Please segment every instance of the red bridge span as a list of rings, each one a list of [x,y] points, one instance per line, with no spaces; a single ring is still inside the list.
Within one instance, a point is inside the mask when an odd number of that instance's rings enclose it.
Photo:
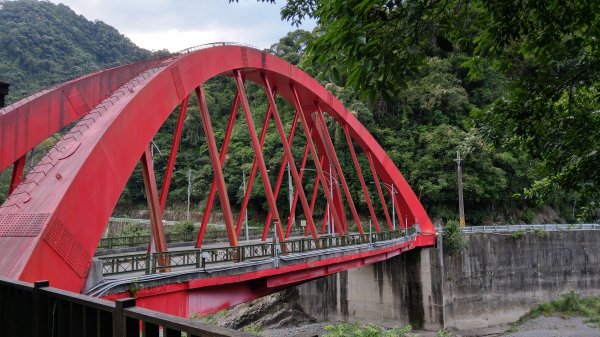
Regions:
[[[110,262],[117,268],[131,268],[132,275],[120,280],[108,279],[94,288],[97,295],[112,299],[130,296],[134,287],[138,305],[179,316],[211,312],[326,275],[387,259],[413,248],[434,245],[436,232],[424,209],[399,170],[370,133],[340,101],[306,73],[276,56],[246,46],[220,43],[190,49],[171,57],[135,63],[90,74],[41,92],[0,110],[0,171],[13,170],[7,199],[0,209],[0,276],[31,282],[48,279],[54,287],[84,293],[95,252],[110,217],[136,165],[141,162],[155,254],[143,254],[126,262]],[[168,251],[162,220],[190,99],[196,100],[214,174],[213,183],[208,187],[200,229],[193,249],[182,252]],[[237,212],[232,211],[227,180],[223,173],[234,123],[246,124],[254,155],[246,194]],[[231,101],[230,116],[226,130],[213,130],[203,85],[206,81],[217,76],[232,78],[237,90]],[[261,243],[243,246],[239,242],[242,220],[257,174],[261,179],[268,205]],[[152,140],[168,117],[177,114],[177,122],[161,186],[157,182],[150,148]],[[227,233],[228,245],[219,252],[203,246],[208,221],[217,195]],[[250,81],[261,87],[268,106],[259,133],[245,86]],[[267,167],[262,148],[268,134],[280,140],[284,154],[278,167]],[[64,135],[37,163],[26,169],[32,150],[59,131]],[[284,210],[278,202],[286,169],[294,186],[293,202]],[[354,165],[342,168],[331,134],[336,128]],[[292,127],[285,131],[276,97],[282,97],[294,109]],[[348,183],[351,179],[360,183],[359,195],[369,212],[360,218]],[[306,220],[305,237],[290,238],[295,218]],[[326,205],[326,215],[315,217],[315,202],[320,198]],[[294,157],[291,143],[305,142],[303,155]],[[312,190],[305,187],[309,170],[315,178]],[[369,169],[360,169],[359,156],[367,159]],[[333,228],[333,235],[323,237],[328,221]],[[215,131],[226,135],[218,148]],[[266,241],[271,229],[275,231],[276,242]]]

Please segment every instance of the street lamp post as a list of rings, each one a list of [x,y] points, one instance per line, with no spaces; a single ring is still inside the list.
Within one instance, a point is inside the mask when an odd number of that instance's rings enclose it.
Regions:
[[[248,214],[247,207],[245,210],[244,217],[245,235],[246,241],[249,241],[248,221]],[[246,185],[246,180],[245,171],[243,171],[243,183],[242,187],[244,195],[246,194],[247,184]]]
[[[395,194],[398,192],[395,188],[393,184],[389,184],[384,182],[381,183],[391,192],[392,196],[392,217],[393,231],[397,230],[396,229],[396,225],[395,206]],[[375,182],[371,182],[374,184],[375,184]]]
[[[188,171],[188,180],[187,199],[187,213],[186,220],[190,221],[190,205],[191,187],[192,187],[191,180],[191,167]]]
[[[323,172],[328,174],[329,178],[329,179],[326,178],[329,184],[329,190],[330,200],[333,200],[333,183],[338,184],[338,182],[333,176],[331,163],[329,166],[329,172],[323,171]],[[331,207],[328,202],[327,206],[328,226],[328,234],[334,236],[335,236],[335,233],[333,223],[333,219],[331,215]],[[317,171],[314,169],[310,169],[304,168],[303,171]]]
[[[293,190],[292,178],[290,172],[290,167],[289,162],[287,166],[288,184],[288,193],[289,205],[290,213],[291,213],[291,211],[293,200],[294,188]],[[291,218],[291,225],[293,229],[295,225],[295,218],[294,214],[289,214]]]
[[[396,229],[396,225],[395,206],[395,195],[397,192],[393,184],[389,184],[384,182],[381,183],[391,192],[392,196],[392,213],[393,231],[397,230]]]
[[[462,167],[461,166],[461,159],[459,151],[457,151],[457,156],[455,160],[457,163],[457,182],[458,186],[459,208],[459,218],[460,226],[463,227],[465,226],[464,203],[463,194]]]

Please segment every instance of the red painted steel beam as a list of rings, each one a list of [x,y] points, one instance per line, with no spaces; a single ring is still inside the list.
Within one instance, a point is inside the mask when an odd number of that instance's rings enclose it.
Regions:
[[[309,145],[311,154],[317,171],[318,176],[322,186],[327,186],[327,181],[323,173],[322,167],[320,162],[318,158],[318,154],[316,148],[312,139],[312,137],[306,137],[307,141]],[[294,95],[294,104],[297,111],[300,117],[301,124],[304,130],[305,135],[310,135],[310,129],[306,120],[307,119],[304,113],[298,93],[294,86],[291,83],[290,86]],[[333,212],[334,216],[335,224],[337,230],[340,234],[344,233],[341,220],[337,212]],[[333,204],[333,201],[331,197],[328,193],[325,193],[326,197],[328,203]]]
[[[289,238],[291,232],[292,226],[292,220],[294,217],[298,199],[299,195],[298,188],[294,192],[293,200],[291,205],[287,223],[286,226],[286,238]],[[308,153],[309,149],[306,143],[301,162],[300,171],[300,182],[302,183],[303,178],[305,170],[304,171],[308,157]],[[305,235],[308,235],[308,228],[306,228]],[[310,209],[310,214],[313,215],[312,208]],[[296,112],[295,118],[296,116],[296,122],[298,116]]]
[[[0,173],[6,169],[20,158],[24,156],[36,146],[60,130],[89,113],[92,108],[132,78],[150,68],[156,67],[166,61],[162,59],[154,59],[108,69],[83,76],[64,83],[52,88],[25,98],[0,110],[0,164]]]
[[[355,221],[361,234],[364,234],[363,228],[361,223],[345,178],[330,135],[323,117],[321,108],[317,104],[318,110],[317,116],[318,118],[317,124],[320,124],[321,129],[323,133],[323,137],[325,140],[325,144],[331,153],[331,159],[332,159],[339,178],[352,213]]]
[[[318,193],[319,181],[318,177],[316,177],[312,192],[310,207],[310,210],[311,214],[314,214],[314,209],[316,202],[317,195]],[[326,220],[327,218],[324,212],[321,234],[324,234]],[[308,234],[308,228],[306,228],[305,231],[305,236],[309,235]],[[324,156],[322,156],[321,159],[322,166],[324,161]],[[310,149],[309,148],[308,145],[307,143],[306,150]],[[326,193],[325,190],[324,193]]]
[[[167,252],[167,244],[162,219],[162,213],[159,200],[153,165],[153,161],[149,146],[144,151],[141,159],[142,173],[145,189],[150,215],[152,234],[153,239],[155,243],[156,252]],[[161,261],[163,266],[166,261]]]
[[[18,159],[17,160],[13,165],[13,169],[11,177],[10,185],[9,186],[8,195],[10,195],[16,188],[20,182],[21,182],[25,164],[26,162],[26,156],[24,155]]]
[[[241,74],[239,70],[234,70],[234,74],[236,82],[237,88],[240,93],[243,109],[251,139],[252,144],[259,168],[271,214],[272,214],[275,225],[277,235],[280,241],[284,241],[285,237],[282,228],[276,202],[267,171],[260,143],[256,134],[256,131],[252,117],[251,112],[246,95],[244,85]],[[270,224],[267,224],[266,230],[268,233],[268,228]],[[276,107],[272,107],[273,110]]]
[[[371,264],[391,258],[416,247],[433,245],[435,241],[435,236],[429,235],[425,236],[421,235],[415,241],[403,243],[380,249],[343,256],[324,258],[318,261],[307,262],[239,274],[220,275],[181,283],[167,284],[152,288],[140,289],[137,294],[136,303],[143,307],[185,317],[195,313],[209,314],[262,296],[276,290],[280,290],[313,279],[349,269]],[[106,295],[105,299],[114,300],[130,296],[128,292]]]
[[[187,112],[189,100],[189,95],[187,95],[180,105],[179,114],[174,134],[163,181],[160,194],[160,206],[162,211],[164,212],[165,207],[173,172],[174,167],[178,150],[180,143],[183,128]]]
[[[384,197],[380,184],[379,177],[375,168],[371,154],[368,151],[366,154],[376,187],[382,206],[388,225],[389,229],[392,230],[393,228],[392,220],[391,219],[388,211],[387,204]]]
[[[398,190],[397,203],[403,217],[406,213],[411,219],[417,218],[423,232],[434,235],[435,229],[418,199],[398,169],[369,132],[338,100],[315,80],[299,69],[281,59],[258,50],[241,46],[219,46],[199,50],[180,55],[136,76],[140,72],[126,65],[122,74],[101,72],[85,77],[89,85],[74,81],[35,95],[27,100],[0,110],[0,171],[10,165],[47,137],[81,117],[75,111],[84,112],[83,117],[70,132],[69,137],[60,141],[26,177],[27,184],[21,183],[0,208],[0,212],[5,230],[0,236],[0,276],[27,281],[47,279],[56,286],[66,290],[79,291],[84,284],[92,257],[111,214],[142,153],[168,117],[188,94],[211,78],[221,74],[230,75],[234,69],[241,69],[248,80],[260,84],[260,70],[264,71],[276,87],[280,88],[278,94],[294,106],[301,106],[303,110],[312,110],[316,100],[322,109],[338,123],[347,126],[352,139],[366,152],[370,152],[381,180],[394,185]],[[98,106],[99,99],[114,91],[113,95]],[[10,235],[15,231],[25,231],[29,236]],[[74,90],[71,96],[71,86],[76,86],[79,96]],[[317,136],[313,146],[321,146]],[[303,120],[303,128],[312,121]],[[81,226],[81,219],[86,219],[86,226]],[[86,112],[84,101],[91,110]],[[65,246],[71,247],[66,255]]]
[[[321,128],[317,126],[321,124],[318,121],[317,112],[311,114],[311,117],[314,117],[313,125],[316,131],[314,139],[317,143],[321,143],[321,145],[317,145],[317,149],[320,153],[324,153],[325,160],[322,164],[324,171],[328,178],[327,183],[328,185],[324,187],[324,192],[329,194],[333,193],[333,204],[328,207],[338,214],[338,216],[341,221],[341,226],[345,231],[347,228],[347,221],[344,203],[340,186],[341,184],[336,171],[333,167],[333,161],[330,150],[326,145],[325,137],[321,129]]]
[[[286,158],[285,153],[282,158],[276,181],[274,194],[276,199],[278,199],[286,168]],[[291,145],[293,141],[296,127],[297,127],[298,118],[297,113],[295,113],[289,133],[287,142]],[[290,207],[290,212],[288,217],[288,221],[285,232],[286,232],[286,238],[290,236],[287,234],[287,230],[290,222],[292,218],[292,207]],[[266,228],[268,223],[270,223],[272,218],[270,212],[266,219],[264,228]]]
[[[296,188],[299,192],[300,199],[306,218],[310,230],[314,238],[318,237],[314,223],[304,191],[294,160],[290,147],[290,144],[286,140],[282,122],[279,115],[273,95],[271,93],[271,87],[269,79],[262,73],[261,76],[266,87],[267,96],[268,100],[272,106],[273,115],[278,133],[282,142],[286,158],[294,181],[296,185]],[[296,113],[295,117],[297,117],[299,113]],[[292,132],[290,136],[293,136]]]
[[[277,180],[275,184],[275,189],[274,193],[275,195],[275,199],[279,199],[279,193],[281,190],[281,185],[283,182],[283,176],[285,173],[285,169],[287,168],[285,154],[281,160],[281,164],[279,164],[279,171],[277,174]],[[287,141],[290,146],[294,139],[294,134],[298,125],[298,114],[294,113],[294,118],[292,122],[292,126],[289,133]],[[271,213],[269,213],[265,222],[265,228],[271,221]],[[290,213],[288,216],[288,223],[292,218],[292,207],[290,207]],[[288,228],[286,226],[286,233]],[[286,239],[288,237],[287,233],[286,236]]]
[[[355,152],[353,143],[346,126],[343,126],[343,131],[346,138],[353,161],[361,186],[364,195],[368,206],[369,211],[377,232],[379,233],[380,229],[376,214],[375,214],[367,186],[366,186],[358,160]]]
[[[247,184],[246,189],[238,217],[236,225],[236,232],[239,238],[242,227],[242,223],[245,217],[245,213],[248,205],[250,197],[252,193],[253,184],[258,170],[258,160],[255,155],[253,160],[253,164],[251,168],[249,178]],[[259,141],[261,149],[261,151],[265,141],[272,113],[271,109],[271,105],[268,105],[263,122]],[[268,230],[266,225],[263,229],[263,233],[261,238],[264,242],[268,234]]]
[[[204,132],[207,140],[209,153],[212,163],[214,169],[214,173],[217,180],[217,186],[226,227],[228,234],[229,244],[233,247],[238,245],[237,235],[236,235],[233,221],[233,217],[223,173],[219,154],[216,143],[208,109],[204,92],[202,86],[200,86],[195,89],[196,95],[200,109],[200,114],[202,121]]]
[[[398,203],[396,201],[393,206],[395,207],[396,215],[397,218],[402,229],[403,228],[407,228],[408,225],[402,217],[401,213],[401,209]],[[391,198],[392,196],[392,191],[388,190],[388,192],[390,195]],[[418,219],[415,218],[414,223],[418,223]],[[391,199],[397,201],[397,198],[393,198]]]
[[[200,228],[195,245],[196,248],[201,248],[214,202],[217,189],[217,178],[214,176],[206,203],[205,208],[201,222]],[[230,115],[226,129],[226,131],[221,148],[219,159],[222,166],[224,164],[229,145],[239,106],[239,95],[236,91],[233,103],[230,111]]]

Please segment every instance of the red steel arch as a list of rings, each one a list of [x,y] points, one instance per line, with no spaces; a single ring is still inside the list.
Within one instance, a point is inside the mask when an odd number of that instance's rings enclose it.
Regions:
[[[19,184],[0,209],[0,275],[27,281],[49,279],[54,286],[79,292],[85,281],[91,260],[102,233],[128,179],[141,157],[148,165],[147,146],[166,119],[179,104],[184,112],[191,92],[197,93],[206,132],[212,134],[202,88],[202,83],[218,75],[232,76],[237,80],[238,90],[232,111],[240,104],[246,114],[250,114],[242,83],[244,79],[262,85],[268,93],[275,92],[296,108],[298,128],[303,127],[310,146],[308,151],[320,159],[315,161],[315,166],[338,165],[321,112],[330,115],[345,131],[349,144],[355,141],[368,156],[374,174],[398,190],[395,207],[401,224],[407,219],[411,224],[418,223],[423,233],[435,234],[435,229],[418,199],[396,166],[368,131],[337,99],[315,80],[296,67],[277,57],[255,49],[236,45],[223,45],[188,52],[169,59],[116,68],[90,75],[42,93],[35,97],[0,110],[1,172],[13,162],[18,176],[20,158],[43,139],[79,118],[78,122],[69,132],[35,167]],[[160,218],[160,209],[151,164],[146,166],[150,194],[149,203],[154,216]],[[346,230],[341,189],[337,189],[333,201],[337,230],[342,233]],[[210,144],[217,181],[221,162],[216,144]],[[230,210],[224,209],[227,221],[232,222]],[[294,168],[295,182],[303,172]],[[230,244],[235,245],[234,233],[230,231]],[[270,110],[276,119],[277,109],[273,105]],[[272,204],[270,215],[278,216]],[[344,180],[341,167],[337,179]],[[277,232],[284,239],[282,225]],[[378,183],[379,196],[383,199],[381,187]],[[269,102],[274,105],[273,97],[268,94]],[[321,173],[321,185],[327,185]]]

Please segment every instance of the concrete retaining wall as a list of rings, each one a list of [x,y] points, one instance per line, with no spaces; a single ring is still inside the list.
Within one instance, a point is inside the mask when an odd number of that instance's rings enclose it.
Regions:
[[[468,244],[462,252],[454,256],[445,256],[441,260],[441,250],[437,248],[426,248],[406,253],[386,261],[341,273],[300,285],[300,303],[308,313],[324,320],[342,320],[368,322],[391,326],[410,324],[414,327],[435,330],[444,327],[462,330],[492,326],[513,322],[537,304],[554,299],[571,289],[585,296],[600,295],[600,231],[565,231],[561,232],[526,233],[522,235],[484,234],[465,235]]]

